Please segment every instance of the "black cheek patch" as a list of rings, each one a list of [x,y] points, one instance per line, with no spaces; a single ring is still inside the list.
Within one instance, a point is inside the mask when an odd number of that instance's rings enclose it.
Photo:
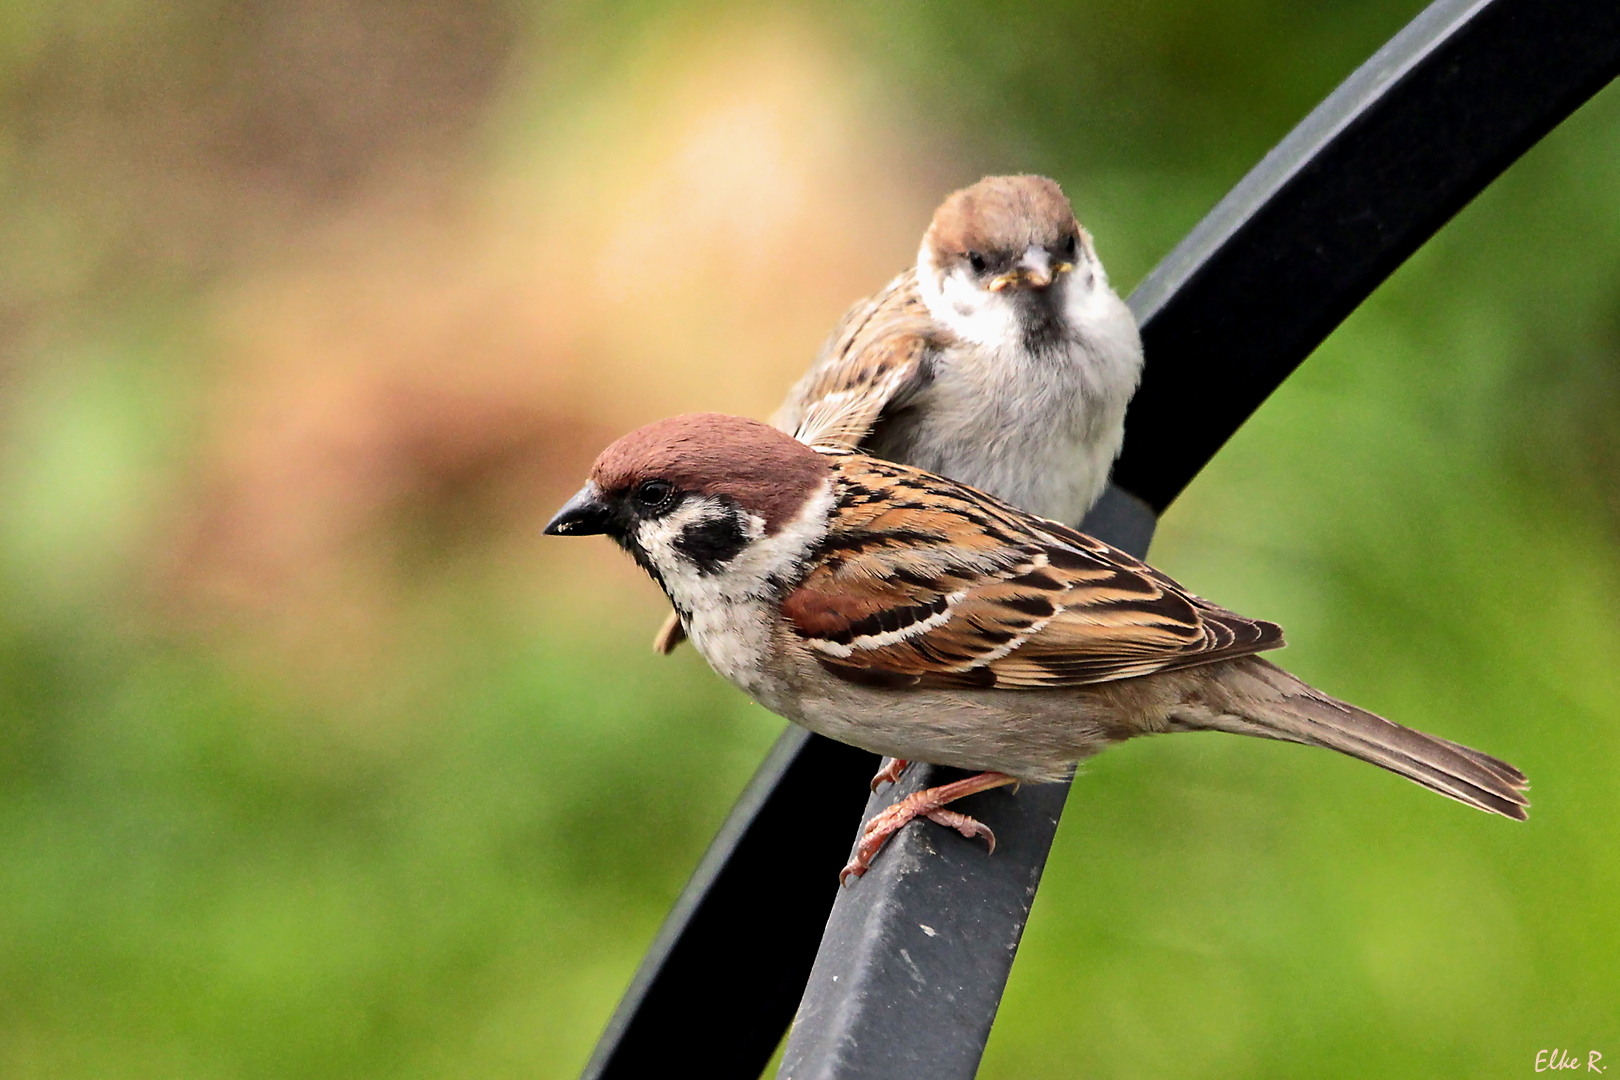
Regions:
[[[716,573],[748,544],[748,537],[736,513],[727,513],[722,516],[695,523],[687,527],[674,542],[673,546],[696,566],[701,573],[708,575]]]

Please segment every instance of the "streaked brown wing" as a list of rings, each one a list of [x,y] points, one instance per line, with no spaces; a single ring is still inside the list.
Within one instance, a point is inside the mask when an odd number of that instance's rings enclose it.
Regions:
[[[840,513],[809,574],[783,602],[783,611],[825,667],[850,681],[886,686],[963,686],[1038,689],[1107,682],[1281,647],[1281,627],[1234,614],[1186,592],[1170,578],[1100,541],[1016,509],[976,491],[908,467],[856,455],[836,455]]]
[[[934,345],[932,320],[916,289],[915,269],[898,276],[880,293],[851,307],[824,345],[806,374],[795,386],[770,422],[810,445],[853,450],[865,439],[886,409],[898,408],[927,379],[927,354]]]

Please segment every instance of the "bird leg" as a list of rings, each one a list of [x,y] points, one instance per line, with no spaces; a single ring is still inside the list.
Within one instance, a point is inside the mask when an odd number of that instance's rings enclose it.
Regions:
[[[862,876],[870,866],[872,859],[891,835],[917,817],[925,817],[949,828],[953,828],[969,839],[978,836],[986,838],[992,853],[995,845],[994,835],[988,827],[967,815],[945,809],[946,804],[968,795],[1018,782],[1012,777],[1000,772],[985,772],[961,780],[916,792],[891,805],[874,817],[864,828],[853,857],[840,873],[840,884],[847,884],[849,878]]]
[[[882,783],[887,782],[892,784],[898,782],[903,772],[909,764],[908,760],[904,759],[884,757],[882,765],[870,782],[870,791],[875,792]]]

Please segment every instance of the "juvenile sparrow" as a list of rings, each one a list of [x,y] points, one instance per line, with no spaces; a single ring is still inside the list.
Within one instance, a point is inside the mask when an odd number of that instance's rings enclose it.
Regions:
[[[931,472],[844,450],[814,449],[763,423],[717,414],[688,414],[629,433],[601,453],[584,488],[546,525],[548,535],[607,534],[662,586],[699,651],[716,671],[771,710],[813,731],[891,757],[976,770],[979,775],[907,796],[869,822],[840,880],[862,874],[888,835],[919,815],[995,843],[985,825],[945,807],[957,797],[1005,784],[1054,781],[1070,776],[1077,762],[1132,736],[1177,731],[1223,731],[1328,747],[1388,769],[1463,803],[1519,820],[1526,818],[1525,775],[1494,757],[1398,725],[1321,693],[1255,654],[1283,645],[1280,626],[1239,616],[1193,595],[1161,573],[1100,541]]]
[[[936,211],[919,249],[916,265],[849,310],[771,422],[809,445],[850,449],[938,472],[1040,515],[1077,525],[1101,494],[1122,444],[1124,413],[1141,377],[1142,349],[1134,317],[1110,286],[1094,248],[1058,184],[1042,176],[992,176],[948,196]],[[682,638],[679,622],[671,618],[654,644],[666,653]]]

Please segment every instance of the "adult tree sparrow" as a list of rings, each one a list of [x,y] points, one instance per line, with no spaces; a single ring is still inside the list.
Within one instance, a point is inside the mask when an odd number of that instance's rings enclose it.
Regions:
[[[1515,819],[1526,818],[1525,775],[1494,757],[1398,725],[1319,692],[1255,654],[1283,645],[1281,627],[1235,614],[1191,594],[1158,571],[1093,538],[936,474],[845,450],[813,449],[765,423],[717,414],[692,414],[661,421],[626,435],[600,454],[587,484],[546,526],[548,535],[607,534],[663,587],[699,651],[716,671],[773,711],[813,731],[890,757],[972,769],[979,775],[907,796],[869,822],[840,880],[862,874],[888,835],[919,815],[995,843],[984,825],[945,807],[956,798],[1003,784],[1065,779],[1079,761],[1132,736],[1177,731],[1224,731],[1328,747],[1388,769],[1461,802]]]
[[[936,211],[913,268],[849,310],[771,422],[809,445],[852,449],[937,472],[1043,516],[1077,525],[1101,494],[1122,444],[1124,413],[1141,377],[1142,349],[1134,317],[1110,286],[1094,248],[1058,184],[1042,176],[992,176],[948,196]],[[681,640],[680,623],[672,617],[654,643],[666,653]]]

